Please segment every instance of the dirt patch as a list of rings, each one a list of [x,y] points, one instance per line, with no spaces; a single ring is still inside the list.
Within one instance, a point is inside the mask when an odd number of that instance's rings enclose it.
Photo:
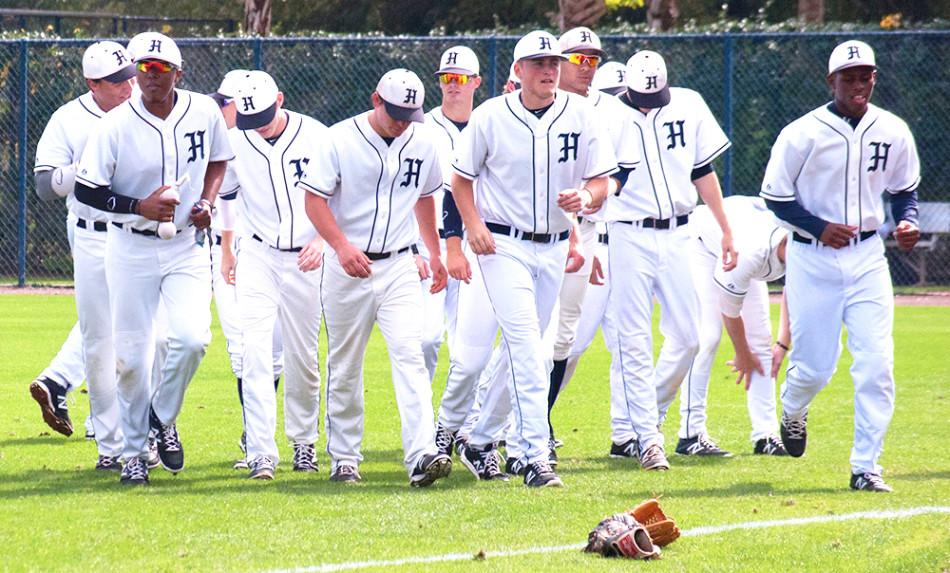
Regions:
[[[19,287],[7,285],[0,285],[0,295],[12,294],[31,295],[74,295],[74,289],[70,286],[33,286]]]

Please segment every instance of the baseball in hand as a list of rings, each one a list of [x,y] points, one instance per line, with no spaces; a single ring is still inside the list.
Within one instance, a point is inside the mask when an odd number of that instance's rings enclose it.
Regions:
[[[158,225],[157,234],[161,239],[168,240],[174,237],[177,233],[177,229],[173,221],[165,221],[167,222],[162,222]],[[179,200],[180,198],[178,191],[173,186],[163,192],[161,196],[162,199],[172,199]]]

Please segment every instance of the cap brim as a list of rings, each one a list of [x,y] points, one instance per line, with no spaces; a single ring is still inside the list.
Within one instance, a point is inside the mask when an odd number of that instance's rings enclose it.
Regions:
[[[386,111],[392,118],[401,121],[424,122],[424,111],[420,108],[408,108],[394,105],[384,100],[383,101]]]
[[[277,104],[276,102],[264,110],[255,114],[242,114],[239,112],[236,117],[236,127],[241,130],[254,130],[265,126],[273,120],[277,110]]]
[[[637,92],[631,89],[627,88],[627,95],[629,99],[636,107],[643,108],[655,108],[662,107],[669,104],[671,97],[668,85],[656,93],[645,93]]]
[[[873,70],[877,70],[877,66],[866,63],[853,63],[849,64],[844,64],[833,70],[829,75],[836,73],[843,70],[858,67],[868,67]]]
[[[627,88],[623,86],[614,86],[616,87],[602,88],[599,91],[606,93],[610,95],[615,96],[622,94]]]
[[[229,103],[233,99],[218,92],[213,92],[213,93],[206,94],[213,99],[217,103],[219,107],[223,107]]]
[[[478,76],[479,74],[470,70],[454,67],[449,68],[444,68],[437,71],[433,74],[437,76],[446,73],[452,73],[465,75],[472,76]]]
[[[577,46],[566,50],[562,50],[562,54],[581,53],[586,50],[596,52],[596,56],[603,57],[607,54],[603,49],[599,49],[592,46]]]
[[[135,76],[136,70],[135,65],[129,65],[109,75],[100,79],[113,83],[120,83],[128,80]]]
[[[548,57],[555,57],[567,61],[568,57],[562,53],[555,54],[549,53],[539,53],[537,54],[533,54],[520,57],[516,61],[526,60],[531,59],[536,59]]]

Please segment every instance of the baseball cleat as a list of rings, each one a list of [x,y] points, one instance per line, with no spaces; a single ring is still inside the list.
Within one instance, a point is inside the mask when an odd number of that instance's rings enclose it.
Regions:
[[[161,465],[161,461],[158,450],[157,440],[153,437],[149,437],[147,442],[148,450],[148,454],[145,462],[148,468],[149,469],[153,469]]]
[[[558,449],[564,446],[564,444],[563,440],[555,438],[552,435],[551,442],[554,448],[558,448]]]
[[[154,411],[154,409],[150,408],[149,420],[151,427],[156,433],[156,439],[158,452],[161,464],[167,471],[174,473],[180,472],[184,466],[184,453],[175,424],[163,424]]]
[[[640,462],[643,469],[648,470],[669,470],[670,466],[663,449],[659,444],[653,444],[647,448],[641,453]]]
[[[67,396],[66,389],[46,377],[41,377],[34,380],[29,387],[30,394],[40,406],[44,422],[53,430],[66,436],[70,436],[73,432],[73,426],[68,413]]]
[[[147,485],[149,482],[148,473],[148,469],[145,463],[139,457],[134,457],[127,461],[121,472],[120,483],[124,485]]]
[[[556,451],[556,447],[553,439],[549,439],[548,444],[547,443],[549,453],[548,456],[548,463],[552,468],[556,468],[558,464],[558,456]]]
[[[118,457],[103,455],[99,455],[95,466],[95,470],[106,471],[121,471],[122,468]]]
[[[435,439],[435,444],[437,451],[450,457],[452,456],[453,448],[456,438],[456,432],[452,432],[440,424],[438,424],[436,428]]]
[[[318,464],[316,458],[315,448],[313,444],[293,443],[293,449],[294,453],[293,458],[293,471],[302,472],[318,472]]]
[[[807,411],[799,418],[793,418],[787,415],[783,411],[780,424],[780,432],[782,442],[788,454],[792,457],[800,457],[805,453],[807,436]]]
[[[850,481],[850,488],[854,490],[877,492],[888,493],[893,492],[893,488],[884,482],[880,475],[866,472],[858,474],[852,474]]]
[[[274,480],[275,462],[266,456],[256,456],[249,464],[249,479],[268,480]]]
[[[246,458],[240,458],[234,462],[232,468],[235,470],[248,470],[249,466],[248,462]]]
[[[329,477],[330,481],[346,483],[355,483],[361,481],[362,479],[355,466],[343,463],[340,463]]]
[[[95,440],[95,432],[93,422],[90,414],[85,420],[84,425],[85,434],[84,436],[86,440]]]
[[[509,457],[505,464],[505,474],[512,476],[524,476],[527,468],[527,464],[524,458],[516,457]]]
[[[691,438],[679,439],[675,452],[681,455],[711,456],[718,457],[732,457],[731,453],[722,449],[706,434],[701,434]]]
[[[789,455],[779,437],[772,435],[770,435],[755,442],[753,453],[759,455],[785,456]]]
[[[436,480],[444,478],[450,474],[452,464],[451,459],[448,455],[441,453],[426,454],[421,457],[413,469],[410,478],[410,485],[414,487],[426,487],[432,485]]]
[[[479,480],[506,480],[505,473],[500,471],[500,456],[494,444],[490,443],[481,448],[468,444],[461,448],[459,459],[466,468]]]
[[[552,468],[545,461],[541,461],[526,465],[526,471],[524,475],[524,482],[527,487],[563,487],[563,483]]]
[[[637,438],[632,438],[621,444],[619,444],[612,442],[609,454],[609,457],[614,458],[630,458],[639,459],[640,453],[639,443]]]

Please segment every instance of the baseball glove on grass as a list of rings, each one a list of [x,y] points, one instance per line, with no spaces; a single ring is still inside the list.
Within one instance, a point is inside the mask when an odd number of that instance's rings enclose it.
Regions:
[[[646,528],[653,543],[658,546],[664,547],[677,539],[680,535],[680,531],[675,522],[665,514],[655,497],[640,504],[627,512],[632,517]]]
[[[660,554],[660,548],[653,543],[647,530],[635,519],[628,513],[619,513],[603,519],[589,534],[588,543],[584,550],[586,552],[597,553],[605,557],[624,557],[636,559],[647,559],[658,558]]]

